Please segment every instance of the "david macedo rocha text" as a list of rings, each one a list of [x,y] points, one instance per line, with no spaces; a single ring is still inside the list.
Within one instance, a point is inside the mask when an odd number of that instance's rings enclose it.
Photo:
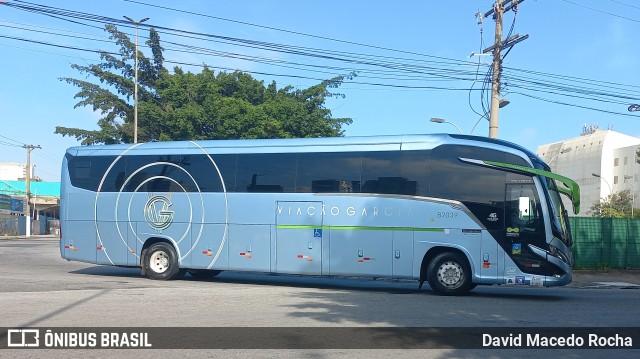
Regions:
[[[511,334],[508,336],[494,336],[485,333],[483,336],[483,347],[502,348],[516,348],[520,347],[529,348],[578,347],[594,348],[595,347],[620,348],[627,348],[633,346],[633,341],[631,337],[627,337],[616,334],[613,336],[603,336],[592,333],[583,336],[581,335],[571,334],[567,336],[546,336],[539,334],[534,334],[528,333],[525,335],[521,334]]]

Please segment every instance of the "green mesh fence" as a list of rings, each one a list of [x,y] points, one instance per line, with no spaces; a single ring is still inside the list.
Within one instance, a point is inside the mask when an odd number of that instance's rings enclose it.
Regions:
[[[636,219],[600,218],[574,217],[571,220],[571,226],[574,242],[572,249],[574,260],[574,267],[578,269],[631,268],[640,269],[640,220]]]

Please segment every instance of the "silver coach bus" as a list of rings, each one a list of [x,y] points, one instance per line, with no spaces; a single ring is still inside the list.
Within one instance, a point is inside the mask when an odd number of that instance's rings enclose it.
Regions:
[[[548,166],[532,152],[509,142],[473,136],[440,134],[418,135],[296,139],[159,142],[139,144],[87,146],[68,148],[62,167],[60,252],[64,259],[99,264],[138,267],[151,279],[175,279],[187,272],[196,277],[214,276],[223,271],[243,271],[331,276],[361,276],[416,279],[421,287],[425,281],[439,294],[452,295],[467,293],[477,285],[507,284],[511,285],[556,286],[569,284],[572,275],[571,234],[561,194],[568,197],[576,214],[579,210],[579,187],[574,181],[550,172]]]

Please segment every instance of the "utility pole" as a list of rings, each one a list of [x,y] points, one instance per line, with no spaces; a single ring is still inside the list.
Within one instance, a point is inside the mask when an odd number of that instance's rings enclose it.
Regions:
[[[30,180],[32,175],[31,166],[30,154],[33,149],[41,149],[41,145],[26,145],[22,146],[27,150],[27,165],[25,183],[26,208],[26,237],[31,237],[31,221],[30,198]]]
[[[490,114],[489,135],[490,138],[498,138],[498,111],[501,106],[500,95],[500,81],[502,65],[501,50],[505,48],[509,48],[517,43],[526,39],[528,35],[521,36],[517,34],[509,37],[503,41],[502,38],[502,32],[503,14],[512,9],[517,9],[517,5],[525,0],[496,0],[493,9],[485,13],[484,18],[492,14],[496,23],[495,34],[495,40],[494,45],[484,50],[482,53],[493,52],[493,66],[492,88]]]
[[[501,56],[502,30],[503,14],[504,13],[503,0],[496,0],[494,7],[494,18],[496,23],[495,34],[495,40],[493,52],[493,74],[492,83],[491,102],[490,113],[489,136],[491,138],[498,138],[498,115],[500,91],[500,86]]]

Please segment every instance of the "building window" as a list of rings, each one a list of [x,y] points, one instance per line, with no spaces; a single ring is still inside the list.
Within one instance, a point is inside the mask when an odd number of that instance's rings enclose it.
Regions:
[[[615,158],[614,161],[614,166],[618,166],[619,164],[619,158]]]
[[[618,176],[614,176],[614,184],[617,184],[618,182]]]
[[[628,157],[624,157],[624,165],[628,165]]]

